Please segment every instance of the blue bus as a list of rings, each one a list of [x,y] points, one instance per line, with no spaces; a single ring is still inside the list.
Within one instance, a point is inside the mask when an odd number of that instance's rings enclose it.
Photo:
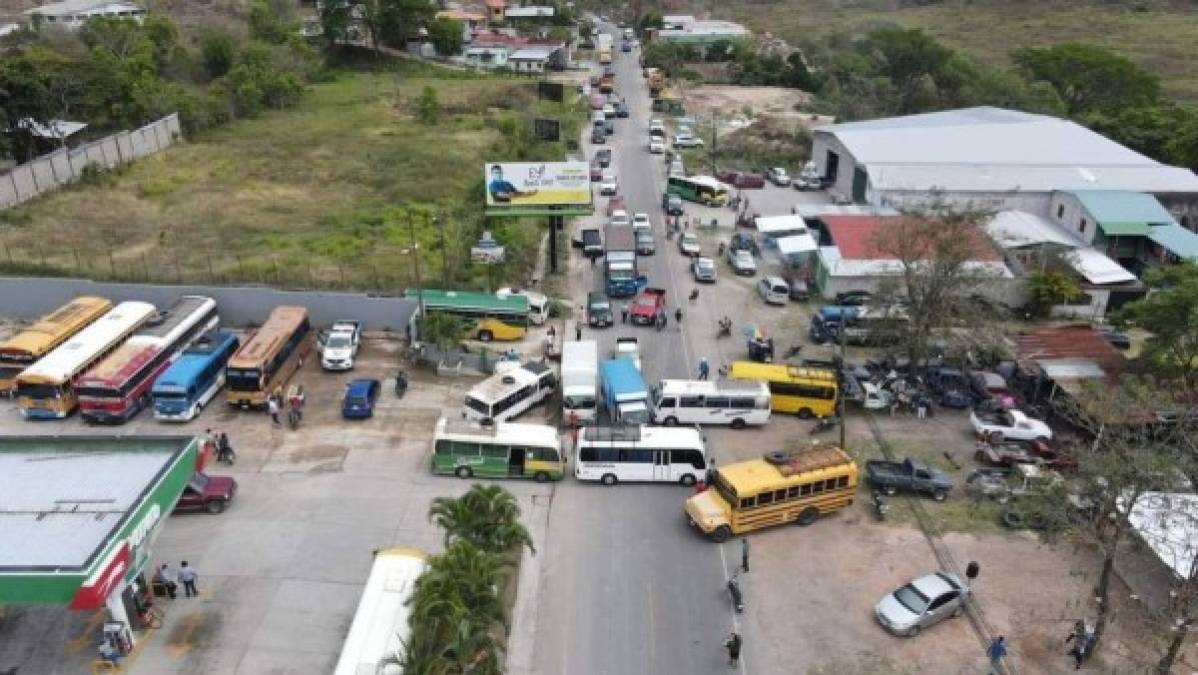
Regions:
[[[226,364],[239,347],[240,342],[236,335],[221,330],[202,337],[183,353],[155,382],[151,391],[155,419],[167,421],[187,421],[193,419],[224,385]]]

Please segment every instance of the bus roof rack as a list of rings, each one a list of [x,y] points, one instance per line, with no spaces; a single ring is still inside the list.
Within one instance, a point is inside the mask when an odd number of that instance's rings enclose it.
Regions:
[[[779,472],[784,476],[789,476],[801,473],[820,470],[846,463],[849,459],[846,453],[836,445],[828,444],[822,444],[804,448],[765,453],[764,459],[769,463],[778,467]]]
[[[641,426],[612,426],[608,427],[586,426],[583,431],[583,435],[586,440],[594,442],[633,441],[640,441],[641,437]]]

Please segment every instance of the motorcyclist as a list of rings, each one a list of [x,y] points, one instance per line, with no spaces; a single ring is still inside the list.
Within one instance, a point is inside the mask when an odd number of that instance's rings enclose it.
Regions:
[[[306,397],[303,386],[299,385],[291,391],[288,403],[296,424],[302,420],[303,408],[306,401]]]

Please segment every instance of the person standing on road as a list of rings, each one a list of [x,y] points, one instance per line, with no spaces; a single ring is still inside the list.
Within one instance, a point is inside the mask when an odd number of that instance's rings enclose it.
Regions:
[[[580,322],[576,322],[576,341],[581,341],[582,333],[582,325]]]
[[[267,399],[267,411],[271,419],[273,424],[277,426],[281,425],[279,417],[279,404],[276,398],[273,395]]]
[[[742,545],[741,547],[742,559],[742,569],[745,573],[749,572],[749,555],[750,545],[747,538],[742,537],[741,541]]]
[[[675,319],[678,324],[681,330],[681,324],[683,316],[682,308],[678,307],[675,311]]]
[[[178,576],[180,583],[184,586],[185,597],[199,596],[196,587],[197,574],[195,573],[194,569],[190,567],[187,561],[182,561]]]
[[[628,303],[622,303],[621,308],[621,315],[623,324],[627,324],[629,316],[629,307]]]
[[[991,642],[987,650],[987,655],[990,661],[990,673],[995,674],[1000,673],[1001,664],[1007,653],[1007,647],[1005,641],[1005,636],[1000,635]]]
[[[709,377],[709,371],[710,369],[708,360],[706,357],[702,357],[698,367],[698,380],[707,380]]]
[[[742,645],[742,640],[739,634],[734,631],[729,634],[724,643],[729,655],[729,667],[736,667],[739,662],[739,657]]]

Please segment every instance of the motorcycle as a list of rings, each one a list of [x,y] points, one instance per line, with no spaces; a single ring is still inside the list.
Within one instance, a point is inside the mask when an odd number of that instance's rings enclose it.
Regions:
[[[878,521],[884,521],[889,508],[889,506],[881,492],[875,490],[871,492],[871,503],[873,507],[875,515]]]
[[[740,572],[738,571],[729,578],[727,582],[727,587],[731,597],[736,613],[743,613],[744,608],[743,597],[737,578]]]
[[[798,355],[803,348],[803,344],[795,344],[788,348],[785,354],[784,358],[789,359],[794,357]]]
[[[718,327],[717,338],[731,337],[732,321],[726,318],[720,320],[718,323]]]
[[[819,417],[810,432],[812,434],[828,431],[836,427],[838,423],[837,418],[833,416],[829,416],[827,417]]]
[[[408,385],[408,380],[406,374],[402,370],[397,372],[395,387],[395,393],[398,398],[402,398],[406,392]]]

